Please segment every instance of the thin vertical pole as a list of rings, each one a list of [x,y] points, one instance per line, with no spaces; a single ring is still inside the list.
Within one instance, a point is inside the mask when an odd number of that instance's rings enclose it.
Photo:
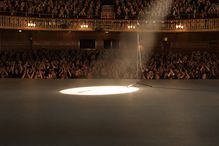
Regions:
[[[137,49],[136,47],[137,53],[136,51],[137,59],[137,63],[136,61],[137,65],[137,79],[139,79],[139,58],[140,60],[139,55],[139,44],[140,46],[139,41],[139,32],[136,33],[137,37]]]

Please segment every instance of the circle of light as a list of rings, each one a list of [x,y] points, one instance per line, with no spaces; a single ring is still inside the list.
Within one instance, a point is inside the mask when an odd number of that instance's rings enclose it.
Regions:
[[[130,93],[138,91],[139,89],[135,87],[121,86],[92,86],[88,87],[84,87],[72,88],[62,90],[59,92],[63,94],[76,95],[106,95],[121,94]]]

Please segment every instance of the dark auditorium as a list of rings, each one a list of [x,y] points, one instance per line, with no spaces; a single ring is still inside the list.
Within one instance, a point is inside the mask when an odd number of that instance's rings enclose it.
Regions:
[[[0,146],[215,146],[219,145],[219,32],[219,0],[0,0]]]

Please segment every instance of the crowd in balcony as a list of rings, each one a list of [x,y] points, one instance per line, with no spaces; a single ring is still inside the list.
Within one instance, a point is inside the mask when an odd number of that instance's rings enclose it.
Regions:
[[[117,19],[147,19],[159,17],[168,15],[167,17],[174,19],[197,18],[201,18],[218,17],[218,13],[217,10],[216,5],[209,0],[115,0],[114,8],[115,10],[115,15]],[[28,16],[35,17],[70,18],[88,18],[92,19],[97,18],[101,18],[101,13],[102,5],[101,0],[4,0],[0,2],[0,10],[1,14]],[[172,5],[170,2],[168,1],[172,1]]]
[[[156,17],[166,17],[172,19],[181,19],[202,18],[206,18],[219,17],[218,12],[215,4],[210,2],[210,0],[173,0],[172,2],[168,2],[172,0],[157,0],[155,4],[153,0],[115,0],[115,8],[116,18],[121,19],[152,19],[150,18],[156,19]]]
[[[131,61],[131,59],[125,56],[121,58],[121,54],[114,50],[88,50],[84,51],[71,49],[69,50],[53,50],[41,49],[39,50],[25,50],[21,51],[15,50],[2,50],[0,53],[0,78],[16,78],[39,79],[60,79],[93,78],[129,79],[135,79],[140,77],[136,71],[136,60]],[[165,54],[161,52],[152,53],[151,58],[143,61],[143,65],[141,69],[141,78],[148,79],[219,79],[219,56],[218,52],[195,51],[186,53],[178,52],[169,52]]]
[[[1,13],[11,15],[29,16],[34,17],[43,17],[64,18],[100,18],[101,6],[101,0],[3,0],[5,1],[1,1],[0,8]]]

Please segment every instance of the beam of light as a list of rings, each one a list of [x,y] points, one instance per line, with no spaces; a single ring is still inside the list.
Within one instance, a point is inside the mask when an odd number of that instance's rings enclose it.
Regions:
[[[139,78],[138,75],[138,69],[141,70],[138,65],[137,66],[139,60],[137,58],[139,57],[138,52],[139,52],[137,47],[142,46],[141,52],[142,56],[141,55],[142,64],[146,67],[144,64],[149,60],[152,52],[152,50],[156,44],[157,35],[160,30],[164,25],[164,21],[166,17],[170,13],[173,0],[153,0],[153,2],[151,6],[144,9],[145,15],[144,20],[137,20],[137,21],[135,25],[135,29],[132,29],[131,24],[127,26],[128,30],[132,31],[136,31],[136,33],[129,34],[127,33],[122,34],[120,39],[122,43],[121,44],[121,48],[119,53],[120,57],[119,59],[124,61],[122,62],[124,62],[118,70],[120,70],[120,72],[127,72],[127,70],[131,72],[132,75],[128,77],[131,78]],[[115,59],[113,55],[112,59],[112,61]],[[114,64],[117,64],[116,60]]]
[[[119,86],[92,86],[88,87],[84,87],[72,88],[62,90],[59,92],[63,94],[76,95],[107,95],[122,94],[135,92],[139,90],[140,89],[135,87]]]
[[[142,50],[142,54],[146,55],[145,56],[144,60],[147,61],[149,60],[149,56],[151,52],[155,45],[157,32],[159,32],[163,24],[162,23],[169,14],[172,6],[173,0],[154,0],[150,8],[145,9],[145,13],[147,14],[145,20],[150,22],[148,23],[146,23],[142,26],[140,26],[142,29],[150,31],[150,30],[154,30],[154,33],[153,31],[150,33],[141,33],[140,36],[140,44],[144,46],[144,49]],[[140,33],[139,31],[136,33]]]

